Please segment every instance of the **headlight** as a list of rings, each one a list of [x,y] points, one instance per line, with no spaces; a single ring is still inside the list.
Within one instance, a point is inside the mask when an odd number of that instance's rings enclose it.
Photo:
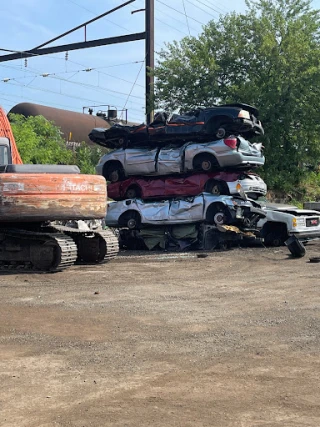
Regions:
[[[236,191],[239,192],[241,191],[242,187],[240,183],[238,182],[236,186]]]
[[[292,220],[292,226],[295,227],[300,226],[298,225],[303,226],[305,225],[305,219],[303,218],[295,218],[295,216]]]

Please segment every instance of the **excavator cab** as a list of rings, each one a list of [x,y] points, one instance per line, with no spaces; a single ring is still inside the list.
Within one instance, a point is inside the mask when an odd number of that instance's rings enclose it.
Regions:
[[[11,164],[12,162],[11,148],[10,141],[8,138],[4,137],[0,137],[0,166],[5,165]]]

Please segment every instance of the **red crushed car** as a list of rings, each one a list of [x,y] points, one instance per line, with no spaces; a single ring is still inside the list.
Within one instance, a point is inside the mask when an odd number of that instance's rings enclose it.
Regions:
[[[154,178],[131,177],[123,181],[119,181],[112,183],[108,183],[108,197],[114,200],[118,200],[138,198],[145,199],[154,199],[166,197],[189,196],[195,196],[203,192],[208,192],[215,195],[231,195],[238,194],[241,188],[250,198],[256,199],[266,194],[267,190],[266,184],[258,175],[251,172],[232,171],[232,172],[219,171],[219,172],[200,173],[182,177],[177,176]]]

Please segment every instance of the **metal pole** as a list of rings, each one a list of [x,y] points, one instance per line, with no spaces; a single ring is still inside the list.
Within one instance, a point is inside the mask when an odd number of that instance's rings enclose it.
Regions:
[[[147,124],[153,121],[154,115],[154,109],[153,105],[154,99],[154,79],[153,75],[154,65],[154,0],[145,0],[145,18],[146,38],[145,42],[146,60],[146,120]]]
[[[83,27],[85,27],[89,24],[98,20],[105,16],[106,16],[122,8],[127,5],[131,4],[132,3],[137,0],[128,0],[127,2],[120,5],[86,22],[52,39],[38,46],[31,50],[35,50],[45,46],[75,31]]]
[[[144,31],[143,33],[139,33],[122,36],[113,37],[104,39],[93,40],[86,42],[75,43],[59,46],[47,47],[39,49],[34,49],[31,51],[23,51],[6,55],[0,55],[0,63],[3,62],[18,59],[38,56],[74,50],[94,47],[113,44],[121,43],[145,39],[146,35]]]

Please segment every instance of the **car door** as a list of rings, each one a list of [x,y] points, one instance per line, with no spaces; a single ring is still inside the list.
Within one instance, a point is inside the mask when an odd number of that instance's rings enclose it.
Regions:
[[[136,202],[138,205],[141,213],[142,219],[142,223],[149,224],[161,224],[167,222],[169,215],[169,200],[157,202],[152,203],[148,202],[145,203],[137,200]]]
[[[125,167],[127,175],[151,175],[155,174],[156,170],[156,160],[158,148],[151,149],[143,148],[133,148],[125,150]]]
[[[170,202],[170,206],[168,220],[171,223],[189,222],[188,223],[201,221],[203,218],[203,196],[197,196],[195,197],[190,197],[183,200],[173,200]]]
[[[169,197],[176,196],[182,196],[186,195],[191,196],[195,196],[203,191],[204,183],[206,179],[206,174],[203,179],[201,174],[197,174],[185,177],[183,176],[168,177],[165,181],[165,193],[164,195]]]
[[[167,175],[181,172],[181,148],[173,147],[169,148],[165,147],[160,150],[158,155],[157,164],[157,175]]]

